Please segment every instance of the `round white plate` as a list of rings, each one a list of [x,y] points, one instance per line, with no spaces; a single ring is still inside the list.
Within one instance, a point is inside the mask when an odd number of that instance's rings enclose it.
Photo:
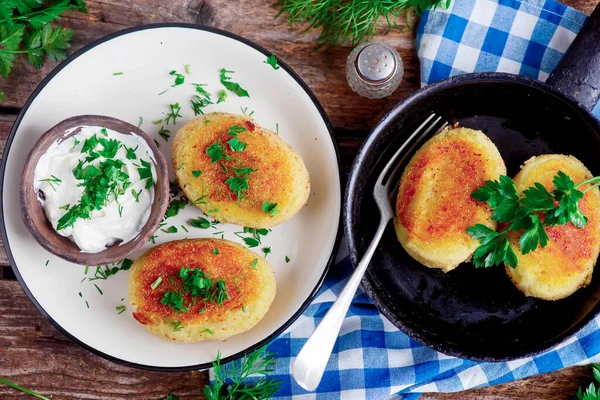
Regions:
[[[340,172],[337,151],[326,115],[315,97],[299,77],[282,63],[277,71],[265,63],[268,52],[246,40],[225,32],[205,27],[180,24],[162,24],[135,28],[113,34],[90,45],[73,55],[50,74],[31,96],[13,127],[2,162],[2,190],[3,240],[12,266],[25,291],[42,314],[66,335],[103,357],[140,367],[161,370],[186,370],[209,367],[219,350],[226,361],[239,357],[276,337],[298,317],[315,295],[333,258],[337,242],[341,207]],[[261,247],[270,246],[273,252],[267,256],[275,271],[277,282],[277,295],[271,309],[260,323],[248,332],[231,338],[225,342],[213,341],[189,344],[173,343],[157,338],[146,330],[133,318],[127,295],[128,271],[121,271],[105,280],[88,281],[96,270],[91,266],[85,276],[85,267],[67,262],[45,251],[31,236],[21,220],[19,198],[19,180],[26,156],[42,133],[62,120],[75,115],[92,114],[112,116],[137,125],[142,116],[141,129],[156,139],[167,159],[171,159],[170,144],[157,135],[161,125],[153,125],[151,121],[165,118],[170,105],[178,101],[182,108],[176,127],[168,126],[172,134],[195,115],[189,105],[194,91],[192,83],[209,84],[205,88],[216,102],[220,89],[219,72],[222,67],[236,72],[231,77],[250,93],[250,98],[241,98],[230,92],[225,102],[207,106],[204,112],[219,111],[250,114],[262,126],[279,131],[282,138],[301,154],[310,173],[312,189],[308,205],[293,219],[273,229],[253,251],[261,253]],[[203,230],[191,227],[187,222],[202,215],[198,208],[188,205],[179,215],[168,219],[166,224],[178,227],[178,233],[170,234],[158,231],[156,244],[178,239],[200,237],[221,237],[214,232],[224,231],[224,238],[243,243],[234,233],[242,230],[240,226],[220,224],[216,229]],[[172,69],[185,75],[185,84],[171,88],[175,77],[168,74]],[[119,315],[115,306],[125,305],[127,310]],[[154,245],[149,242],[134,258]],[[185,73],[185,65],[191,65],[191,74]]]

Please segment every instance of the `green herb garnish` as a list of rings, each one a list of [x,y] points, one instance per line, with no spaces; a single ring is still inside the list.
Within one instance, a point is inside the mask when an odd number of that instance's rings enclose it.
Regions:
[[[286,254],[285,259],[286,263],[289,263],[290,261],[290,259]]]
[[[190,64],[186,64],[185,67],[185,71],[188,75],[191,74],[191,66]]]
[[[36,398],[44,400],[51,400],[51,399],[40,394],[13,383],[5,379],[0,377],[0,383],[4,384],[10,387],[20,391]]]
[[[206,152],[206,154],[210,156],[211,158],[212,163],[214,164],[223,158],[224,150],[223,145],[219,143],[212,143],[211,145],[207,147]]]
[[[120,305],[115,307],[118,312],[118,314],[120,314],[124,312],[125,310],[126,312],[126,306],[124,305]]]
[[[162,282],[162,277],[158,277],[151,285],[151,290],[154,291]]]
[[[176,227],[175,226],[171,226],[166,229],[161,229],[162,232],[169,233],[177,233],[178,231]]]
[[[170,120],[172,120],[172,124],[176,124],[176,120],[179,116],[180,119],[183,116],[178,113],[182,110],[178,102],[177,103],[169,105],[170,110],[165,119],[165,123],[168,124]]]
[[[142,192],[142,190],[141,190],[137,192],[132,188],[131,192],[132,192],[133,197],[134,197],[136,202],[139,203],[139,197]]]
[[[168,141],[170,137],[170,131],[166,129],[164,129],[164,126],[161,126],[160,131],[159,129],[158,134],[166,141]]]
[[[219,90],[219,97],[217,101],[217,105],[218,104],[225,101],[227,97],[227,92],[225,90],[221,90],[220,92]]]
[[[189,312],[189,308],[183,306],[183,298],[177,293],[170,291],[164,293],[163,297],[160,302],[165,305],[167,305],[170,309],[174,310],[179,313],[182,312]]]
[[[232,82],[230,77],[227,76],[228,73],[234,73],[234,71],[230,71],[223,68],[220,71],[220,81],[226,89],[234,93],[240,97],[250,97],[248,92],[244,89],[237,83]]]
[[[587,388],[583,389],[580,387],[577,392],[577,400],[600,400],[600,386],[596,387],[596,383],[600,383],[600,364],[594,363],[591,364],[594,377],[596,382],[592,382]]]
[[[193,177],[197,178],[201,176],[202,172],[201,170],[196,170],[192,171],[192,173]]]
[[[164,321],[168,324],[172,326],[174,331],[180,331],[183,327],[182,322],[177,322],[171,321],[166,317],[164,317]]]
[[[251,262],[252,269],[256,269],[258,262],[258,258],[254,259],[252,263]]]
[[[204,391],[207,400],[243,399],[256,399],[267,400],[274,396],[279,390],[282,381],[267,377],[269,373],[274,371],[273,367],[276,361],[275,354],[266,351],[267,345],[263,347],[235,362],[226,366],[221,366],[221,356],[219,351],[216,359],[212,364],[214,376],[213,383],[209,386],[205,386]],[[261,376],[251,384],[244,382],[252,375]]]
[[[271,252],[271,247],[265,247],[263,248],[262,249],[262,250],[265,256],[265,259]]]
[[[208,328],[205,329],[199,332],[200,334],[205,332],[211,334],[209,335],[214,335],[214,332]]]
[[[123,72],[115,72],[111,75],[116,76],[123,75]]]
[[[56,191],[56,187],[54,185],[58,186],[61,182],[62,184],[62,180],[53,175],[52,174],[50,178],[42,179],[40,181],[48,183],[54,191]]]
[[[193,219],[190,221],[190,225],[196,228],[204,229],[208,229],[211,227],[211,223],[206,219],[202,217],[197,218],[199,219]]]
[[[141,164],[142,166],[137,168],[140,178],[141,182],[142,181],[146,180],[145,188],[150,189],[154,183],[153,179],[151,166],[150,162],[140,159]]]
[[[219,253],[219,252],[218,248],[214,248],[216,249],[213,249],[212,253],[215,255],[218,255]]]
[[[170,75],[175,76],[175,81],[173,85],[171,87],[179,86],[180,85],[184,83],[185,79],[184,75],[178,73],[174,70],[170,72]]]
[[[184,209],[187,204],[187,200],[183,199],[172,199],[169,204],[165,215],[165,219],[168,218],[176,216],[180,211],[180,210]]]
[[[268,56],[266,61],[263,62],[274,68],[272,69],[278,70],[279,68],[277,58],[275,57],[276,56],[272,54]]]
[[[261,209],[266,213],[273,216],[277,214],[279,211],[279,209],[277,207],[277,203],[272,203],[268,201],[265,201],[262,206]]]
[[[543,185],[537,183],[523,191],[523,197],[519,196],[513,180],[506,176],[502,176],[496,181],[486,181],[484,185],[475,190],[471,195],[475,200],[488,203],[493,212],[492,219],[498,222],[507,224],[507,228],[501,232],[497,232],[481,224],[477,224],[467,229],[468,233],[475,239],[479,240],[480,244],[473,256],[473,262],[476,267],[489,267],[503,263],[516,269],[518,260],[508,241],[508,231],[522,232],[519,240],[520,250],[523,255],[536,250],[538,246],[545,247],[550,239],[545,231],[545,226],[563,225],[570,222],[578,228],[582,228],[587,222],[587,218],[578,207],[579,200],[583,198],[585,192],[599,185],[600,177],[588,179],[576,185],[565,173],[559,171],[553,180],[554,189],[550,193]],[[583,191],[576,189],[585,184],[594,184]]]

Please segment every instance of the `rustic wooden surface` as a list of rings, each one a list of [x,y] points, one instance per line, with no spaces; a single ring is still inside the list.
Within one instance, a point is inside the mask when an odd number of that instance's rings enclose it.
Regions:
[[[89,15],[71,11],[65,15],[60,24],[75,30],[72,52],[107,34],[136,25],[163,22],[184,22],[206,24],[242,35],[265,47],[287,63],[305,80],[323,104],[335,127],[344,169],[348,169],[367,132],[385,112],[419,86],[419,72],[415,49],[414,34],[409,30],[387,32],[381,28],[381,38],[398,49],[405,64],[405,73],[401,88],[392,96],[383,100],[366,100],[353,93],[345,83],[344,66],[350,48],[344,47],[327,52],[313,51],[317,32],[302,34],[304,26],[290,27],[285,18],[273,19],[277,12],[274,1],[264,0],[229,1],[225,0],[88,0]],[[207,374],[200,372],[178,373],[159,373],[132,369],[104,360],[73,343],[48,323],[37,311],[25,295],[10,270],[4,249],[0,246],[0,376],[57,399],[162,399],[171,391],[186,399],[202,399],[202,388],[207,381]],[[528,399],[561,400],[573,399],[576,388],[593,380],[588,367],[575,367],[498,386],[451,394],[425,394],[423,400],[493,400]],[[0,79],[0,88],[6,95],[9,103],[0,105],[0,153],[4,148],[9,132],[18,112],[36,86],[55,65],[49,64],[37,72],[19,57],[10,79]],[[562,0],[567,4],[589,14],[595,6],[596,0]],[[25,395],[0,385],[0,398],[6,400],[25,399]]]

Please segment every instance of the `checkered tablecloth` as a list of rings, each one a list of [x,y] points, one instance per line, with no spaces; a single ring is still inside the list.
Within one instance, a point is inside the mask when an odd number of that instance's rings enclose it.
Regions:
[[[425,392],[452,392],[505,382],[555,370],[568,366],[600,361],[600,317],[594,320],[575,336],[556,348],[541,355],[510,362],[494,363],[480,363],[447,356],[417,343],[398,330],[382,316],[362,292],[357,293],[343,326],[323,379],[316,392],[308,393],[295,383],[290,373],[294,358],[341,291],[352,269],[342,243],[342,250],[319,294],[303,315],[282,335],[270,345],[269,350],[275,352],[279,358],[273,376],[284,383],[276,399],[331,399],[374,400],[390,398],[415,399]],[[553,1],[534,0],[525,2],[510,0],[453,0],[449,9],[427,12],[422,16],[417,32],[417,46],[422,69],[422,85],[458,74],[477,71],[504,71],[545,80],[579,31],[586,18],[584,14]],[[600,106],[595,110],[600,118]]]

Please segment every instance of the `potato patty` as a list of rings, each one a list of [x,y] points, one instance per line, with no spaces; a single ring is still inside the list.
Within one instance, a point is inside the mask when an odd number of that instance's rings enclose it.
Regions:
[[[310,184],[308,172],[300,155],[274,132],[260,127],[249,116],[224,113],[211,113],[193,119],[179,130],[173,142],[173,164],[177,180],[187,197],[204,212],[219,221],[257,228],[265,228],[277,225],[293,217],[306,204],[310,191]]]
[[[518,241],[521,235],[517,232],[509,232],[509,243],[518,257],[518,266],[514,269],[506,265],[506,272],[513,282],[525,295],[547,300],[556,300],[564,298],[590,283],[600,249],[600,191],[596,188],[587,192],[579,202],[579,207],[588,220],[587,224],[581,229],[569,222],[569,224],[545,227],[550,240],[544,248],[539,247],[534,251],[525,255],[521,253]],[[549,191],[553,190],[553,179],[559,171],[565,172],[576,184],[593,176],[590,171],[579,160],[572,156],[552,154],[533,157],[524,163],[521,170],[514,179],[517,189],[521,192],[539,182]],[[578,189],[583,190],[590,185],[585,185]]]
[[[491,218],[491,211],[487,204],[478,202],[471,198],[471,193],[487,180],[494,180],[506,173],[506,167],[496,147],[486,135],[479,131],[465,128],[447,128],[427,141],[413,156],[403,173],[397,195],[395,226],[398,239],[406,251],[419,262],[429,267],[438,268],[448,272],[470,258],[480,243],[472,238],[465,230],[478,222],[496,230],[496,223]]]
[[[136,260],[132,266],[129,281],[129,295],[130,301],[135,310],[132,316],[147,329],[159,337],[179,342],[193,342],[216,339],[223,340],[252,328],[265,316],[275,296],[276,284],[273,270],[267,261],[253,252],[238,244],[227,240],[207,239],[191,239],[168,242],[150,249]],[[184,284],[180,274],[182,267],[191,269],[188,275],[199,268],[210,280],[216,289],[218,280],[224,281],[227,296],[220,306],[215,298],[211,300],[201,296],[194,297],[191,292],[184,290]],[[183,299],[179,310],[165,303],[165,298],[171,296],[168,292],[174,293]]]

